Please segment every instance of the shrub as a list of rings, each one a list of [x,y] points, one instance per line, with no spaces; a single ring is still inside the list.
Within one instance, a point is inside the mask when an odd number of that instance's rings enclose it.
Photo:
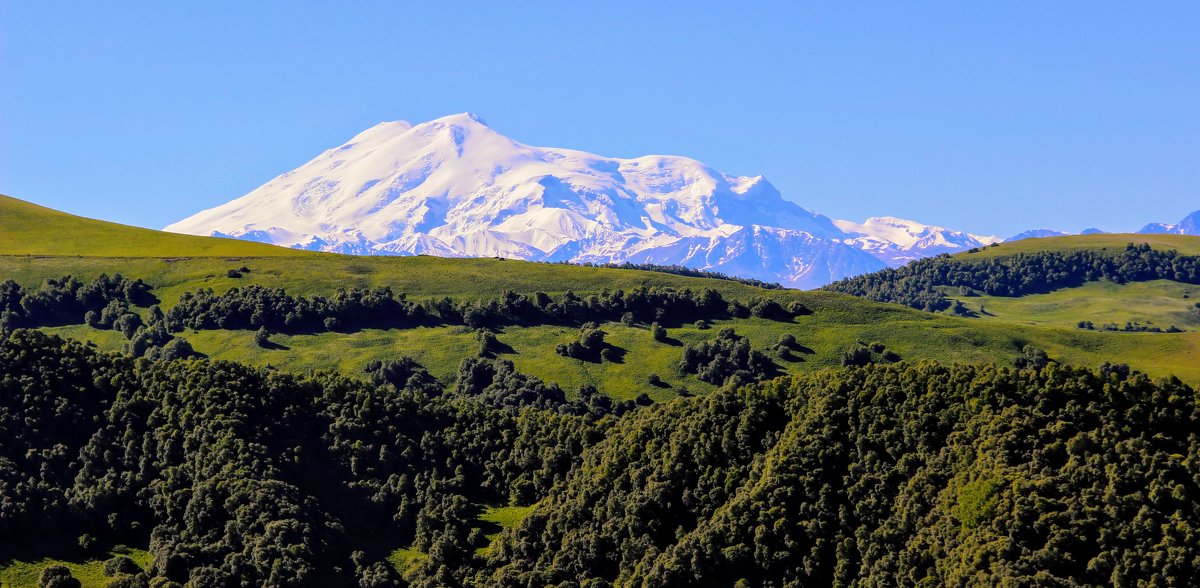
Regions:
[[[74,578],[69,568],[62,565],[50,565],[43,569],[39,577],[38,584],[39,588],[79,588],[81,585],[79,581]]]
[[[110,577],[118,575],[132,575],[142,572],[141,568],[128,556],[118,555],[104,562],[104,574]]]
[[[651,333],[654,340],[662,342],[667,340],[668,336],[666,328],[665,328],[656,322],[651,325]]]

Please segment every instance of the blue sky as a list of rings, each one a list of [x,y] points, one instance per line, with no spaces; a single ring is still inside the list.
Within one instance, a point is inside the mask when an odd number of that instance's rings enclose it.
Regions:
[[[692,156],[728,173],[767,176],[789,199],[837,219],[889,214],[1003,237],[1028,228],[1132,230],[1151,220],[1173,222],[1200,206],[1200,3],[1013,2],[877,3],[636,2],[459,3],[127,2],[118,3],[4,2],[0,12],[0,192],[80,214],[155,228],[236,197],[382,120],[422,121],[461,111],[476,112],[502,133],[525,143],[581,149],[615,157],[662,153]]]

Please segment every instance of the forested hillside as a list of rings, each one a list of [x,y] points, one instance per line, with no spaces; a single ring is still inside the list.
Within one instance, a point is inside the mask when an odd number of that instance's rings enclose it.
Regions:
[[[585,267],[488,259],[370,258],[264,249],[241,253],[208,239],[194,257],[172,257],[190,245],[175,237],[0,202],[0,223],[13,228],[0,250],[0,587],[416,586],[1185,585],[1198,573],[1200,414],[1193,385],[1200,380],[1200,333],[1111,332],[1005,320],[982,306],[1064,292],[1112,293],[1090,286],[1139,283],[1138,295],[1190,314],[1198,258],[1144,246],[993,255],[993,250],[933,260],[836,286],[884,300],[976,305],[979,318],[931,313],[829,291],[803,292],[672,267]],[[68,235],[61,244],[4,250],[16,235],[45,241],[41,221]],[[64,256],[62,246],[99,238],[104,257]]]
[[[1058,583],[1084,585],[1182,584],[1199,574],[1196,534],[1200,527],[1200,409],[1193,389],[1175,380],[1152,381],[1119,365],[1089,371],[1033,360],[1022,369],[926,364],[847,368],[734,389],[662,405],[621,405],[583,389],[570,401],[561,389],[514,372],[510,363],[483,358],[463,363],[455,389],[442,392],[418,366],[402,358],[373,367],[370,382],[327,373],[298,377],[226,362],[133,360],[27,330],[16,330],[0,343],[0,428],[9,440],[0,449],[1,539],[9,553],[38,545],[73,545],[100,554],[116,543],[148,545],[152,563],[148,570],[113,575],[124,586],[153,585],[452,586],[911,584],[929,585]],[[491,505],[534,506],[522,522],[491,540],[479,513]],[[416,554],[400,572],[386,557],[400,548]]]
[[[1156,250],[1147,245],[1129,243],[1121,252],[1089,250],[1043,251],[974,260],[969,255],[954,257],[946,255],[916,261],[900,268],[885,270],[829,284],[826,289],[863,297],[882,302],[892,302],[928,311],[942,310],[950,306],[950,301],[939,286],[958,288],[963,291],[979,291],[990,295],[1017,296],[1079,286],[1087,282],[1109,280],[1117,283],[1168,280],[1190,284],[1200,284],[1200,255],[1180,255],[1176,250]]]

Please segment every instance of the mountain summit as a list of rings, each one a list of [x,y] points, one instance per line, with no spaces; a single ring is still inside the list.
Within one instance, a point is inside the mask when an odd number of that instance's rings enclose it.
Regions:
[[[762,177],[728,176],[694,159],[674,156],[649,156],[632,159],[608,158],[576,150],[527,146],[501,135],[472,113],[462,113],[415,125],[402,121],[381,123],[242,197],[165,227],[172,232],[233,237],[305,249],[360,254],[494,256],[550,261],[677,264],[784,283],[795,287],[812,287],[916,257],[986,244],[989,239],[896,219],[872,219],[862,225],[835,222],[783,198],[779,191]]]

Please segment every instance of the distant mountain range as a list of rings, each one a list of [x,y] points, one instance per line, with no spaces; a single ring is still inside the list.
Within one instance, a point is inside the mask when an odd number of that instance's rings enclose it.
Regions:
[[[687,157],[649,156],[632,159],[609,158],[574,150],[528,146],[503,136],[473,114],[459,114],[416,125],[401,121],[379,124],[242,197],[166,227],[168,231],[239,238],[299,248],[358,254],[466,256],[497,256],[548,261],[677,264],[807,288],[934,254],[985,245],[1000,240],[889,217],[872,218],[860,223],[832,220],[791,202],[763,177],[729,176]]]
[[[1147,224],[1137,231],[1138,234],[1167,234],[1200,235],[1200,210],[1191,213],[1176,224],[1154,223]],[[1030,238],[1040,238],[1072,235],[1077,234],[1083,235],[1104,233],[1105,232],[1095,228],[1088,228],[1076,233],[1047,229],[1040,229],[1028,230],[1003,240],[1012,241]]]
[[[1169,234],[1200,235],[1200,209],[1188,215],[1177,223],[1173,224],[1155,223],[1147,224],[1139,230],[1139,233],[1152,234]]]
[[[873,217],[861,222],[834,220],[787,200],[763,177],[730,176],[688,157],[652,155],[633,159],[610,158],[575,150],[529,146],[503,136],[476,116],[465,112],[416,125],[401,121],[381,123],[241,197],[165,227],[170,232],[231,237],[304,249],[357,254],[504,257],[546,261],[676,264],[807,288],[940,253],[951,253],[1002,241],[998,237],[977,235],[892,217]],[[1148,225],[1142,232],[1195,232],[1200,218],[1195,214],[1175,225]],[[1013,239],[1067,234],[1037,229],[1016,235]]]

